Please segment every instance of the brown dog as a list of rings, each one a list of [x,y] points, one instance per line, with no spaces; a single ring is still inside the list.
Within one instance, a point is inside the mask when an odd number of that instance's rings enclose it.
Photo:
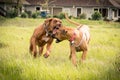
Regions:
[[[73,64],[76,65],[76,57],[75,52],[78,51],[76,52],[83,51],[81,62],[82,61],[86,59],[86,55],[88,50],[88,44],[90,39],[90,35],[88,26],[86,25],[82,25],[78,26],[78,23],[76,24],[77,23],[70,20],[68,20],[70,18],[66,17],[67,19],[68,21],[73,23],[77,25],[78,27],[79,28],[75,28],[63,27],[57,30],[54,30],[53,33],[53,37],[57,39],[57,43],[58,42],[65,40],[69,40],[70,44],[70,57],[68,58],[72,59]]]
[[[45,59],[46,58],[49,56],[50,52],[51,45],[53,41],[53,38],[51,36],[52,30],[57,27],[61,27],[62,23],[60,19],[56,18],[50,18],[46,19],[44,23],[35,29],[33,34],[30,40],[30,45],[29,49],[30,51],[34,56],[35,58],[37,55],[37,45],[39,49],[39,55],[41,55],[43,51],[43,49],[45,45],[46,43],[47,45],[46,46],[46,50],[47,50],[45,54],[44,55]]]

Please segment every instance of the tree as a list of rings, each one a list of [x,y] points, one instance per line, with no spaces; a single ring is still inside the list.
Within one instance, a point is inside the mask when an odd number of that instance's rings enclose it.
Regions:
[[[21,9],[23,2],[26,0],[14,0],[16,3],[16,9],[17,15],[19,15],[20,7]]]
[[[49,5],[56,1],[57,0],[44,0],[44,3],[42,4],[40,3],[41,6],[46,9],[46,12],[49,8]]]
[[[15,3],[16,5],[15,9],[14,9],[17,15],[18,16],[20,9],[22,5],[25,0],[6,0],[5,2],[11,3]]]

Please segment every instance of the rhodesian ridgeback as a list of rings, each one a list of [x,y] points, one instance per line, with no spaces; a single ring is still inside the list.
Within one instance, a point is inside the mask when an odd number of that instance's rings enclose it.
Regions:
[[[70,43],[70,54],[69,58],[72,59],[72,62],[75,66],[76,64],[76,57],[75,52],[83,51],[81,61],[84,61],[86,59],[86,55],[88,51],[88,46],[90,39],[89,27],[86,25],[82,25],[72,21],[66,16],[66,18],[69,22],[73,23],[79,27],[76,28],[62,27],[59,29],[54,29],[53,31],[53,35],[52,35],[57,41],[56,40],[57,43],[63,41],[64,40],[68,40]]]
[[[39,55],[41,55],[43,51],[45,45],[46,43],[46,50],[47,50],[45,54],[44,55],[45,59],[46,58],[49,56],[52,42],[53,42],[53,38],[51,36],[52,30],[57,27],[61,27],[62,23],[60,19],[56,18],[49,18],[45,20],[43,24],[42,24],[34,30],[33,34],[30,40],[30,45],[29,49],[33,56],[36,57],[37,55],[37,45],[39,50]]]

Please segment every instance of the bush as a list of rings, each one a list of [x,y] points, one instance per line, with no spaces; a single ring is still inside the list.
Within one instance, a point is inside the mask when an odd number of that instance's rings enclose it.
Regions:
[[[55,18],[58,18],[58,16],[56,15],[52,16]]]
[[[24,13],[21,14],[22,19],[23,18],[27,18],[28,16],[28,14],[24,12]]]
[[[17,17],[17,10],[13,9],[15,10],[9,10],[7,13],[7,17],[12,18]]]
[[[69,16],[69,20],[70,19],[74,16]]]
[[[41,12],[36,12],[37,16],[40,16]]]
[[[37,13],[33,13],[32,16],[32,18],[37,18],[38,17]]]
[[[64,19],[65,17],[64,13],[60,13],[59,15],[53,17],[56,17],[60,19]]]
[[[65,17],[64,13],[60,13],[58,17],[61,19],[64,19]]]
[[[98,20],[102,19],[102,15],[98,12],[94,12],[92,15],[92,20]]]
[[[48,13],[47,18],[51,18],[53,16],[49,14]]]
[[[79,15],[79,18],[82,19],[86,19],[86,15],[87,14],[83,13]]]
[[[26,11],[26,13],[27,13],[29,18],[33,17],[32,16],[32,12],[30,11]]]

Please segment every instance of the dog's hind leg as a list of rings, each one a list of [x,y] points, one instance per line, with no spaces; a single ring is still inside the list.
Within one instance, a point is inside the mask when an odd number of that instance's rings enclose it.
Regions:
[[[86,49],[85,51],[83,51],[81,59],[81,63],[82,62],[86,59],[87,51]]]
[[[71,48],[71,52],[70,57],[72,61],[72,63],[76,66],[77,66],[76,61],[76,54],[75,53],[76,51],[74,46],[69,47]]]

